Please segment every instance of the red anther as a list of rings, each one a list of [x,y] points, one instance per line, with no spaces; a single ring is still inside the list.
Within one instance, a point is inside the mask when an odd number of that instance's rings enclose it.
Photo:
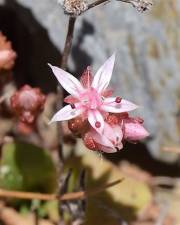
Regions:
[[[98,120],[95,124],[96,128],[100,128],[101,126],[101,124]]]
[[[116,97],[115,101],[116,103],[120,103],[122,99],[121,97]]]
[[[75,104],[70,104],[72,109],[75,109],[76,108]]]

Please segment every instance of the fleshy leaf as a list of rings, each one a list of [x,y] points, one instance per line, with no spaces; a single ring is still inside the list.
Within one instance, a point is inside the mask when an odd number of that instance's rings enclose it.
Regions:
[[[15,143],[9,143],[4,145],[2,150],[2,154],[0,170],[0,187],[6,189],[10,190],[25,191],[30,191],[43,192],[50,193],[55,191],[57,183],[57,171],[52,159],[47,150],[41,148],[27,143],[17,142]]]

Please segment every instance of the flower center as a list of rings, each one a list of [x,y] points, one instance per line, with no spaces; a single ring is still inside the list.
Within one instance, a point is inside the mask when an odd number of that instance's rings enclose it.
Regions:
[[[89,109],[95,109],[99,108],[102,104],[102,100],[101,96],[95,89],[91,87],[91,88],[86,91],[86,92],[81,95],[81,99],[82,99],[81,101],[83,105],[84,106],[88,108]]]

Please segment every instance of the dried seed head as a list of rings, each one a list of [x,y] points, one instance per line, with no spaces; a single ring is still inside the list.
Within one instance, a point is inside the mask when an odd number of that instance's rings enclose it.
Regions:
[[[149,10],[152,5],[153,4],[151,0],[130,0],[130,2],[133,6],[134,7],[138,10],[137,11],[142,13],[143,12],[147,10]]]
[[[81,14],[82,13],[87,10],[88,6],[87,1],[85,0],[58,0],[58,3],[62,5],[65,14],[68,14],[72,16],[77,16]]]

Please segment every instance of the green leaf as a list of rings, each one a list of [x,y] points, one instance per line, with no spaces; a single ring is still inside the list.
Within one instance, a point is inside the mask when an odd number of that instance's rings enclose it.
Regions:
[[[85,225],[91,225],[89,224],[97,225],[101,224],[106,225],[114,225],[119,224],[120,218],[123,218],[129,221],[133,220],[136,216],[148,206],[152,200],[152,195],[148,185],[142,182],[127,176],[117,167],[104,158],[100,158],[97,153],[88,150],[80,143],[77,148],[79,152],[77,153],[81,156],[68,159],[66,163],[66,167],[72,168],[75,174],[80,173],[82,168],[86,169],[86,188],[97,188],[105,184],[124,178],[123,181],[116,185],[93,196],[91,196],[87,199],[86,220]],[[76,186],[77,178],[75,183],[74,181],[74,187]]]
[[[19,142],[14,143],[9,143],[4,145],[2,149],[2,156],[0,170],[0,187],[6,189],[10,190],[29,191],[42,192],[46,193],[50,193],[54,192],[57,186],[57,173],[56,168],[52,159],[50,155],[47,150],[41,148],[31,144]]]

